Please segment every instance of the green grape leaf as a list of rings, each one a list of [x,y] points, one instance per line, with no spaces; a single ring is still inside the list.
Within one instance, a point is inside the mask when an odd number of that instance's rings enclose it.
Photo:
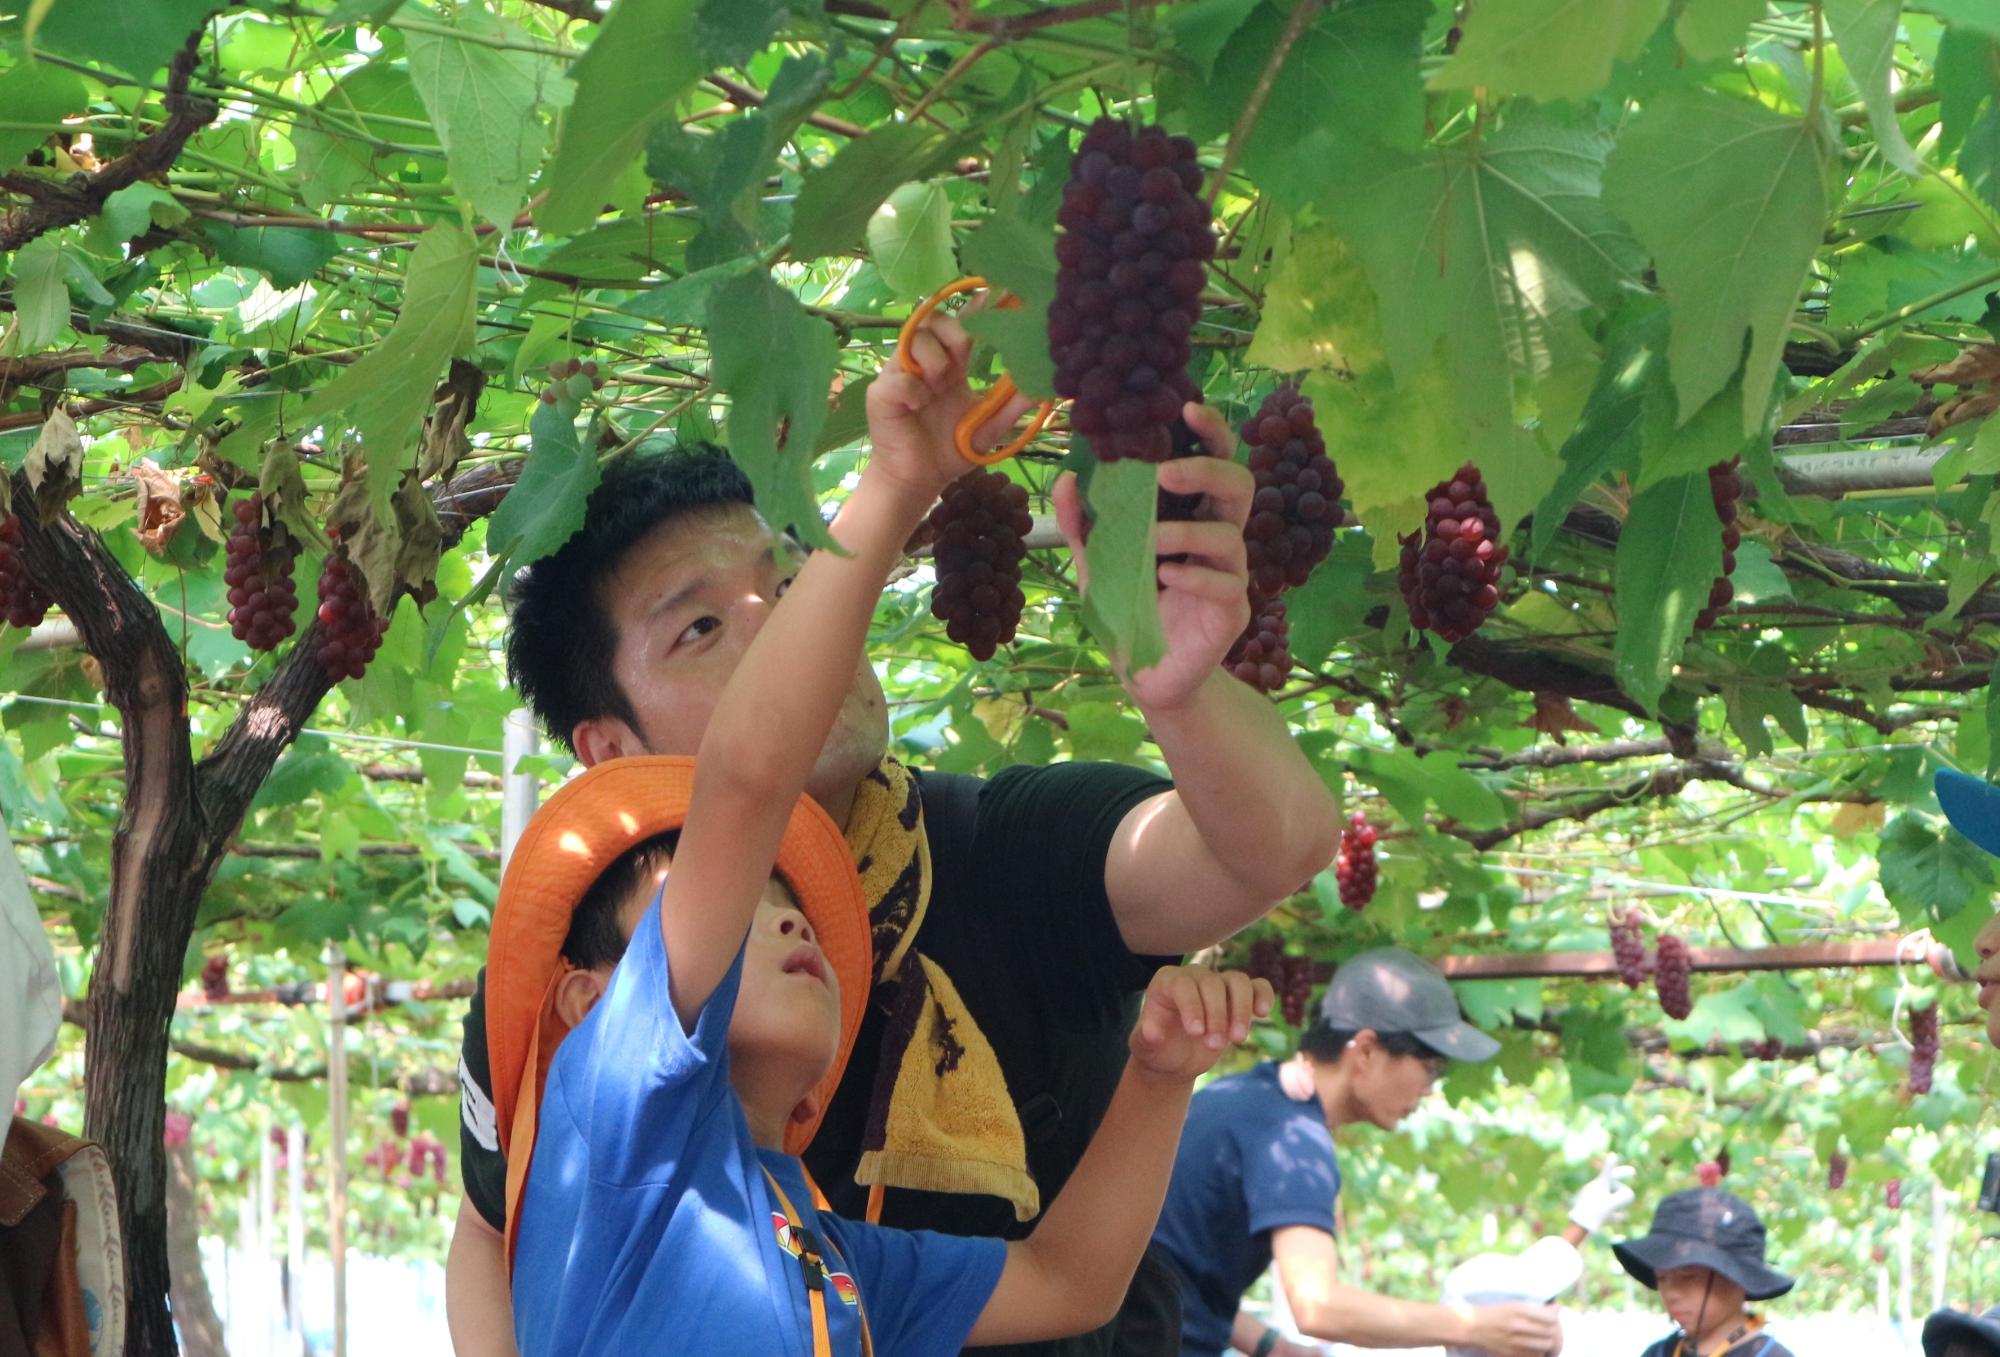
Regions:
[[[517,480],[492,515],[488,526],[487,549],[495,555],[510,555],[513,568],[530,565],[564,545],[583,525],[588,499],[602,478],[591,444],[579,439],[576,424],[587,379],[573,378],[554,384],[559,399],[553,404],[539,400],[530,421],[531,450]]]
[[[471,352],[474,332],[478,246],[472,234],[454,225],[440,224],[427,231],[408,261],[399,317],[385,337],[313,395],[291,422],[295,429],[325,424],[330,444],[339,444],[342,432],[351,429],[360,434],[369,500],[384,527],[395,522],[390,500],[405,472],[411,468],[435,384],[450,358]]]
[[[1901,0],[1824,0],[1825,20],[1863,100],[1883,159],[1905,174],[1920,175],[1923,166],[1901,130],[1895,105],[1895,49],[1900,23]]]
[[[916,300],[927,296],[957,277],[956,259],[950,228],[950,199],[936,183],[907,183],[894,191],[869,220],[866,230],[868,252],[882,278],[899,298]]]
[[[1666,14],[1668,0],[1489,0],[1472,9],[1456,52],[1431,79],[1430,87],[1443,90],[1484,90],[1489,96],[1521,95],[1543,101],[1577,98],[1600,90],[1609,82],[1613,59],[1634,60]]]
[[[710,290],[707,329],[711,348],[713,384],[731,398],[725,426],[732,455],[751,480],[758,507],[775,531],[795,530],[812,546],[834,545],[818,512],[811,477],[813,450],[826,415],[839,346],[830,325],[808,314],[793,295],[777,286],[767,273],[760,271],[723,280]]]
[[[1324,664],[1336,643],[1361,625],[1373,601],[1365,588],[1372,572],[1370,545],[1362,533],[1343,531],[1336,534],[1331,555],[1312,571],[1303,585],[1289,591],[1286,597],[1290,647],[1294,663],[1312,671]]]
[[[872,216],[899,184],[928,177],[955,155],[958,135],[924,123],[902,122],[884,125],[843,146],[828,165],[806,174],[795,204],[790,244],[793,256],[803,261],[846,250],[860,241]]]
[[[210,221],[202,223],[202,231],[223,261],[265,274],[274,288],[287,289],[301,285],[344,248],[345,238],[337,232],[288,227],[236,227]]]
[[[1256,330],[1245,356],[1250,363],[1283,372],[1324,369],[1343,373],[1376,367],[1383,360],[1373,297],[1357,256],[1332,233],[1323,229],[1302,232],[1293,237],[1290,250],[1278,265],[1267,290]]]
[[[1659,95],[1628,124],[1604,169],[1603,202],[1623,215],[1655,259],[1660,284],[1671,306],[1670,369],[1683,422],[1693,417],[1742,368],[1742,425],[1747,435],[1763,428],[1798,293],[1822,233],[1826,211],[1823,153],[1811,126],[1756,105],[1712,93],[1680,91]],[[1747,330],[1751,338],[1747,362],[1738,347]]]
[[[116,253],[118,247],[154,226],[171,227],[187,220],[191,214],[188,209],[169,193],[155,184],[141,181],[111,194],[106,200],[93,227],[93,247],[102,244],[105,253]]]
[[[538,111],[544,89],[560,78],[560,70],[550,58],[531,53],[496,49],[477,38],[521,39],[521,31],[475,7],[458,8],[451,26],[469,35],[463,38],[413,31],[405,35],[412,79],[444,146],[453,183],[481,218],[503,231],[510,230],[526,199],[528,183],[546,150],[546,132]]]
[[[1700,62],[1725,58],[1742,46],[1749,24],[1767,14],[1767,0],[1688,0],[1675,22],[1675,36],[1688,55]]]
[[[1618,631],[1613,654],[1621,687],[1647,709],[1655,709],[1668,684],[1671,666],[1689,635],[1721,566],[1721,541],[1707,475],[1693,474],[1662,481],[1635,496],[1617,547],[1614,566]]]
[[[1081,597],[1084,618],[1119,673],[1136,674],[1158,663],[1166,649],[1159,616],[1154,539],[1157,492],[1157,466],[1141,461],[1123,459],[1093,466],[1083,488],[1092,523],[1085,551],[1089,585]]]
[[[544,179],[546,196],[536,214],[536,224],[545,234],[570,234],[591,223],[606,200],[607,188],[635,160],[654,126],[703,72],[698,50],[687,38],[699,0],[617,0],[584,55],[569,70],[577,89],[559,130],[554,159]]]
[[[85,108],[88,96],[82,80],[75,74],[42,61],[25,60],[0,74],[0,108],[7,109],[9,121],[32,123],[54,123]],[[0,130],[0,170],[13,169],[32,149],[49,139],[49,133],[36,130]]]
[[[49,345],[69,322],[70,298],[64,279],[65,264],[57,236],[45,235],[29,242],[14,253],[11,263],[15,325],[7,338],[18,352],[26,353]]]
[[[1597,201],[1597,179],[1609,138],[1521,112],[1495,133],[1439,154],[1373,156],[1369,192],[1332,191],[1320,200],[1323,212],[1359,255],[1375,292],[1385,345],[1399,388],[1410,388],[1433,361],[1442,362],[1460,445],[1481,466],[1503,523],[1510,524],[1531,510],[1559,473],[1560,465],[1519,430],[1515,416],[1537,380],[1551,372],[1559,345],[1554,332],[1586,306],[1608,303],[1640,262],[1633,242]]]
[[[32,45],[41,46],[145,82],[201,29],[207,16],[217,7],[209,0],[54,0],[53,5],[15,6],[27,12],[26,33]]]
[[[1174,46],[1177,53],[1192,60],[1205,80],[1209,78],[1225,45],[1262,0],[1190,0],[1170,7],[1166,12],[1167,21],[1174,35]]]
[[[1905,812],[1887,825],[1879,835],[1878,878],[1883,892],[1906,928],[1916,928],[1957,914],[1969,905],[1985,905],[1995,888],[1994,860],[1961,835],[1915,812]]]
[[[1047,349],[1046,312],[1055,295],[1056,264],[1051,233],[1015,216],[989,222],[967,238],[962,252],[967,272],[986,278],[990,286],[1011,293],[1022,305],[1005,309],[988,306],[966,320],[966,327],[976,338],[993,345],[1021,393],[1040,400],[1054,396],[1054,368]]]
[[[1696,473],[1705,474],[1708,468],[1744,452],[1747,444],[1740,425],[1740,407],[1734,380],[1689,419],[1676,427],[1672,395],[1664,383],[1656,384],[1647,401],[1641,470],[1633,488],[1643,490],[1662,481]]]
[[[1536,554],[1545,550],[1583,490],[1602,478],[1637,468],[1643,447],[1649,394],[1665,386],[1665,352],[1668,330],[1665,308],[1649,297],[1623,305],[1613,323],[1605,357],[1576,426],[1561,448],[1563,469],[1534,512],[1531,539]]]

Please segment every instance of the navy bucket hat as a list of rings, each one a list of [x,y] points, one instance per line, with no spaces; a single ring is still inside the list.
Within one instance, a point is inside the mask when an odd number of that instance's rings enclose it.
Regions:
[[[1750,1300],[1766,1300],[1786,1293],[1795,1281],[1764,1264],[1766,1229],[1752,1208],[1740,1198],[1719,1189],[1699,1188],[1672,1193],[1658,1205],[1650,1232],[1640,1239],[1614,1244],[1614,1254],[1629,1273],[1649,1289],[1658,1290],[1658,1273],[1688,1267],[1706,1267],[1739,1286]]]
[[[1939,1310],[1926,1319],[1922,1333],[1922,1346],[1925,1357],[1943,1357],[1956,1345],[2000,1357],[2000,1305],[1996,1305],[1980,1317],[1954,1310]]]
[[[1953,828],[1985,852],[2000,857],[2000,788],[1986,781],[1952,769],[1941,769],[1934,775],[1934,789],[1942,809]]]

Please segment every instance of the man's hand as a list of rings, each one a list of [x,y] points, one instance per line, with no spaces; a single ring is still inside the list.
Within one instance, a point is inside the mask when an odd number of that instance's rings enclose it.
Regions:
[[[1253,1019],[1269,1016],[1275,998],[1270,982],[1233,971],[1217,972],[1195,966],[1169,966],[1157,971],[1146,992],[1141,1013],[1129,1040],[1134,1065],[1159,1078],[1190,1081],[1210,1069],[1228,1046],[1246,1039]]]
[[[1509,1302],[1501,1305],[1472,1307],[1473,1345],[1496,1357],[1547,1357],[1560,1351],[1562,1339],[1557,1307]]]
[[[1121,675],[1133,699],[1147,712],[1171,711],[1183,705],[1210,679],[1249,621],[1248,574],[1242,534],[1256,486],[1251,472],[1233,460],[1236,439],[1213,406],[1189,402],[1182,417],[1212,455],[1183,458],[1159,464],[1159,487],[1172,493],[1203,496],[1193,521],[1161,523],[1157,529],[1156,548],[1160,555],[1185,555],[1184,561],[1162,561],[1158,567],[1160,613],[1166,652],[1156,665],[1135,675]],[[1063,475],[1053,487],[1053,506],[1077,567],[1080,588],[1088,585],[1083,544],[1084,506],[1073,475]]]
[[[1581,1189],[1573,1201],[1569,1215],[1570,1221],[1587,1232],[1598,1232],[1611,1220],[1623,1214],[1635,1200],[1635,1192],[1627,1182],[1636,1172],[1632,1165],[1620,1165],[1614,1155],[1608,1160],[1600,1174]]]
[[[871,449],[870,465],[925,497],[933,500],[949,482],[970,469],[954,445],[956,424],[977,399],[967,385],[967,369],[974,342],[956,318],[934,312],[913,334],[907,349],[922,371],[918,375],[904,371],[899,359],[891,356],[870,386],[866,399]],[[978,431],[973,444],[983,450],[1004,441],[1015,422],[1034,402],[1018,397]]]

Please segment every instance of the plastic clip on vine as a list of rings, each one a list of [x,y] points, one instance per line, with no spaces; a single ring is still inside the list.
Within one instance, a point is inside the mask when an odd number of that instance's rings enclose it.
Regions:
[[[976,467],[992,466],[1019,454],[1044,427],[1054,410],[1054,401],[1044,400],[1033,411],[1026,429],[1011,441],[991,451],[980,452],[973,441],[978,430],[1000,413],[1019,393],[1011,377],[1003,375],[989,387],[955,425],[955,446],[963,459]],[[915,309],[899,331],[896,354],[898,362],[907,373],[920,376],[921,370],[910,351],[911,340],[919,327],[944,302],[955,295],[988,287],[985,277],[970,274],[939,289]],[[1021,305],[1018,299],[1003,292],[994,300],[997,309],[1012,309]]]

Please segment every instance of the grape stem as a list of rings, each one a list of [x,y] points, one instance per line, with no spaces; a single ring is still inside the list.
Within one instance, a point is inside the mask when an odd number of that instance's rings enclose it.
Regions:
[[[1272,51],[1232,129],[1220,164],[1211,184],[1209,206],[1212,216],[1221,191],[1260,115],[1278,75],[1292,48],[1325,4],[1325,0],[1300,0]]]

